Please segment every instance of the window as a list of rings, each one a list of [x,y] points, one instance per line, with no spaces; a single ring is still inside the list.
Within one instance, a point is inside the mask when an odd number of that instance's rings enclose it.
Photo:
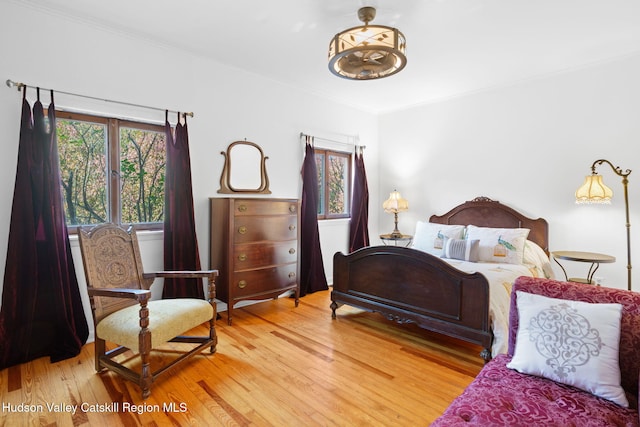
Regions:
[[[166,156],[164,126],[65,112],[56,112],[57,120],[56,126],[62,189],[67,226],[74,231],[76,226],[114,222],[120,224],[138,224],[147,229],[163,229],[164,191]]]
[[[350,199],[351,177],[350,169],[351,161],[351,154],[347,153],[316,149],[315,154],[316,164],[318,172],[319,195],[318,208],[318,219],[346,218],[350,216]]]

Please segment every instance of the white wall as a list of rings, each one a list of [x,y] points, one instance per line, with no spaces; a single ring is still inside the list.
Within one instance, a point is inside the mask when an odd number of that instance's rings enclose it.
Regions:
[[[196,117],[188,120],[198,240],[203,266],[208,266],[209,240],[209,197],[216,197],[224,158],[220,153],[233,141],[246,139],[260,145],[265,153],[272,197],[300,197],[300,171],[303,145],[299,141],[300,131],[359,136],[361,143],[367,145],[366,161],[368,166],[373,203],[377,203],[377,117],[251,74],[163,46],[159,46],[89,26],[62,16],[49,14],[12,2],[3,2],[0,19],[0,78],[3,84],[0,90],[0,137],[4,151],[0,161],[0,178],[4,184],[0,190],[0,270],[4,271],[17,154],[21,100],[20,93],[3,85],[7,79],[59,90],[144,105],[194,112]],[[99,112],[115,112],[159,122],[164,122],[164,112],[131,108],[56,94],[56,105]],[[329,226],[321,225],[321,239],[325,253],[327,275],[331,281],[333,251],[348,249],[346,243],[332,236],[344,236],[348,231],[348,223],[343,221]],[[161,241],[150,237],[143,250],[153,255],[145,265],[149,270],[161,267]],[[28,98],[33,101],[36,91],[28,91]],[[83,270],[75,250],[77,269]],[[43,93],[43,101],[48,104],[49,96]],[[175,123],[175,114],[169,120]]]
[[[274,197],[299,197],[302,146],[298,138],[300,131],[317,135],[356,135],[367,148],[365,154],[370,194],[370,231],[373,244],[379,244],[378,233],[391,231],[394,219],[381,211],[381,203],[395,187],[410,201],[410,211],[400,214],[400,230],[412,234],[415,222],[480,195],[491,197],[534,217],[545,217],[550,223],[550,250],[588,250],[616,255],[617,263],[602,266],[597,275],[605,278],[605,285],[626,288],[626,244],[620,179],[604,165],[598,169],[615,193],[612,206],[575,206],[572,196],[595,159],[604,158],[636,172],[630,176],[630,194],[633,253],[640,253],[638,242],[640,169],[633,147],[640,138],[640,83],[640,57],[632,57],[528,81],[404,111],[386,114],[379,118],[260,77],[175,50],[105,31],[56,15],[49,15],[14,2],[4,2],[0,20],[0,80],[11,79],[61,90],[158,107],[194,111],[189,127],[198,238],[203,265],[208,266],[208,197],[216,197],[223,158],[220,154],[232,141],[245,139],[258,143],[268,157],[267,168]],[[0,268],[4,269],[19,133],[20,93],[2,86],[0,90],[0,139],[2,143],[0,205]],[[333,253],[347,248],[348,221],[322,222],[320,226],[326,273],[331,282]],[[57,95],[56,105],[105,112],[123,112],[122,106]],[[161,241],[150,235],[142,250],[149,270],[160,267]],[[163,121],[164,113],[140,109],[125,110],[124,114],[156,121]],[[571,276],[583,275],[587,266],[565,262]],[[640,258],[635,257],[635,271],[640,268]]]
[[[627,268],[625,218],[621,179],[605,164],[596,169],[615,193],[611,206],[579,205],[574,204],[574,192],[580,186],[595,160],[604,158],[623,168],[637,171],[629,176],[632,246],[635,290],[640,290],[637,280],[640,266],[640,158],[636,147],[640,138],[640,55],[577,69],[404,111],[387,114],[380,118],[380,159],[394,159],[394,162],[380,162],[380,190],[383,194],[396,188],[410,201],[410,211],[400,215],[400,229],[405,232],[412,230],[417,220],[444,213],[451,207],[478,196],[486,196],[506,204],[532,217],[544,217],[550,223],[550,249],[590,251],[615,255],[616,263],[601,266],[596,275],[604,278],[606,286],[627,288]],[[588,265],[565,261],[570,276],[585,277]],[[381,217],[380,228],[390,227],[390,218]]]

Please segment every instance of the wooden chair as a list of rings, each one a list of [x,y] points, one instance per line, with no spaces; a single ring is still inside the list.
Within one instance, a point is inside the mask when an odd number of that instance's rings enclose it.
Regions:
[[[95,330],[95,367],[98,372],[109,369],[138,384],[145,400],[150,394],[150,387],[157,377],[207,348],[214,354],[217,342],[215,327],[216,310],[215,301],[215,280],[218,270],[144,273],[136,232],[132,229],[126,230],[112,223],[97,226],[89,230],[79,229],[79,239]],[[207,301],[193,298],[184,298],[161,300],[150,300],[151,295],[150,286],[157,277],[169,278],[206,278],[208,283]],[[197,345],[153,372],[151,370],[150,351],[167,342],[189,343]],[[114,359],[129,349],[138,352],[141,359],[141,368],[137,372]],[[209,336],[183,336],[184,333],[206,322],[209,326]],[[116,348],[106,351],[106,342],[117,344]]]

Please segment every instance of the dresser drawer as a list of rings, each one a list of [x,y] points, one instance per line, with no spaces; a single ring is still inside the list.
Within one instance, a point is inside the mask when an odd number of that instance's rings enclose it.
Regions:
[[[296,240],[298,235],[297,224],[297,216],[269,216],[259,217],[248,216],[244,217],[235,217],[234,226],[232,239],[237,243],[243,243],[269,240],[274,241]]]
[[[234,281],[230,285],[233,289],[234,299],[240,299],[243,297],[265,294],[273,295],[275,290],[282,288],[295,287],[297,283],[297,263],[280,266],[234,273]]]
[[[259,215],[297,215],[298,209],[298,204],[297,200],[288,201],[286,200],[273,201],[266,203],[259,199],[254,200],[248,199],[243,199],[234,201],[234,216]]]
[[[266,242],[256,243],[236,244],[234,247],[234,270],[236,271],[283,264],[293,263],[297,262],[298,255],[297,252],[297,240],[292,240],[283,242]]]

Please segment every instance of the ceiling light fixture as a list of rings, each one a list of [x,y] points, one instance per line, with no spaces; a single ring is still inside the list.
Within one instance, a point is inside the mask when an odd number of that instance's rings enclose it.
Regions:
[[[329,68],[332,73],[343,78],[355,80],[371,80],[390,76],[399,72],[405,67],[407,60],[405,55],[406,41],[404,34],[395,28],[378,25],[368,25],[376,16],[376,9],[372,7],[363,7],[358,10],[358,18],[364,22],[364,26],[353,27],[336,34],[329,44]]]

